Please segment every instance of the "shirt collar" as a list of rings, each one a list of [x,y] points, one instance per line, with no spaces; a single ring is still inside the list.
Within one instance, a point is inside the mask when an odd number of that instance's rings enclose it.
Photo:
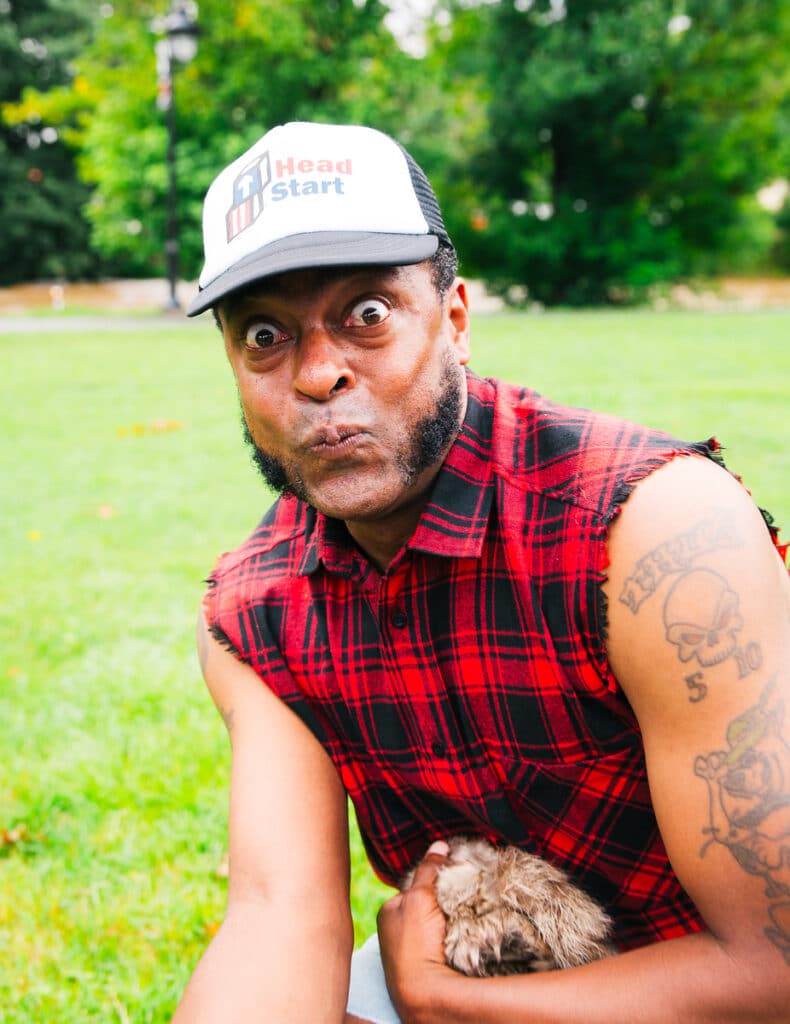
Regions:
[[[494,387],[489,383],[467,370],[468,400],[464,422],[435,480],[430,497],[421,515],[414,533],[406,545],[407,549],[444,557],[480,558],[493,498],[493,474],[490,454],[494,413]],[[321,562],[328,571],[349,577],[359,573],[359,557],[344,524],[318,513],[314,518],[313,530],[309,530],[299,569],[299,575],[312,574]]]

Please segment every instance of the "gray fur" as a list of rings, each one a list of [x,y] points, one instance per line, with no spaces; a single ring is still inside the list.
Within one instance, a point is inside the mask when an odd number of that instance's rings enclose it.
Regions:
[[[486,976],[541,971],[577,966],[616,952],[607,940],[612,925],[609,917],[595,901],[570,882],[565,874],[540,858],[515,847],[498,848],[479,838],[455,837],[449,840],[450,853],[440,868],[436,883],[437,901],[447,919],[444,955],[451,966],[467,975]],[[410,888],[413,872],[404,879],[402,890]]]

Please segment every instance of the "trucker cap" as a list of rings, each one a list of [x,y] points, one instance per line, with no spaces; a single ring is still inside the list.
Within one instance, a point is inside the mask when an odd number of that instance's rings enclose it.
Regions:
[[[298,269],[345,265],[404,265],[422,262],[435,254],[440,241],[450,244],[436,197],[423,171],[401,145],[381,131],[362,126],[293,122],[272,128],[217,176],[206,194],[203,214],[204,266],[199,278],[199,292],[186,311],[192,317],[215,305],[221,298],[264,277]]]

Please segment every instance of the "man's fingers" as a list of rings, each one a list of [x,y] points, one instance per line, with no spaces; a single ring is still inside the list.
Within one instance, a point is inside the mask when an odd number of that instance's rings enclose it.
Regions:
[[[415,871],[411,889],[423,887],[433,888],[438,870],[445,860],[449,853],[449,846],[443,839],[433,843],[428,850],[424,858]]]
[[[379,909],[378,914],[379,916],[396,911],[399,907],[403,898],[401,893],[396,893],[382,904]]]

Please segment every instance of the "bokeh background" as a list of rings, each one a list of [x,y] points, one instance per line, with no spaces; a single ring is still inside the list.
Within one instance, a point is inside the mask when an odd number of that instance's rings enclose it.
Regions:
[[[165,1024],[193,968],[222,921],[227,887],[226,837],[229,752],[227,737],[200,678],[192,637],[205,579],[217,555],[241,542],[273,500],[253,472],[241,441],[237,398],[211,316],[188,322],[167,298],[171,275],[183,304],[199,271],[201,199],[215,172],[275,123],[301,118],[369,123],[388,131],[411,149],[434,183],[473,295],[473,367],[569,403],[602,409],[694,440],[718,434],[730,465],[783,526],[790,527],[790,61],[790,0],[388,0],[201,0],[200,5],[140,0],[0,0],[0,1024]],[[351,815],[352,905],[358,942],[374,929],[377,906],[388,892],[371,874]],[[162,59],[175,15],[197,26],[197,52],[184,63]]]
[[[434,183],[466,272],[516,304],[583,305],[640,301],[651,287],[690,278],[790,272],[790,203],[786,178],[790,162],[790,5],[787,0],[331,0],[205,0],[167,5],[146,0],[0,0],[0,286],[39,278],[156,277],[165,273],[168,201],[168,107],[175,95],[177,207],[182,275],[193,280],[200,266],[200,203],[213,174],[274,124],[297,119],[361,122],[382,128],[408,146]],[[175,66],[171,82],[154,54],[174,9],[194,20],[199,31],[195,58]]]

